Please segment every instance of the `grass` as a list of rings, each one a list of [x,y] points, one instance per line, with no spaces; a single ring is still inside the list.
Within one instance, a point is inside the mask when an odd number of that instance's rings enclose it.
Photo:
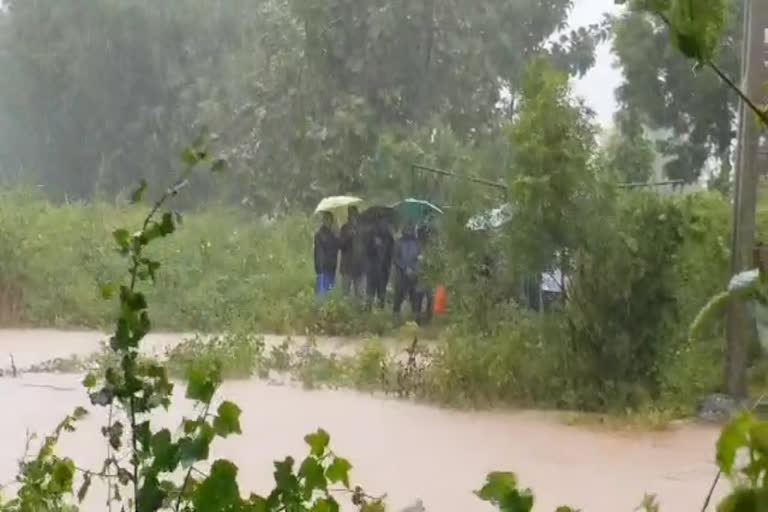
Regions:
[[[251,218],[242,209],[210,208],[204,211],[187,213],[178,234],[150,249],[151,255],[163,263],[156,284],[145,291],[153,309],[154,328],[159,330],[217,332],[239,328],[271,333],[341,335],[364,333],[380,334],[392,329],[391,318],[385,314],[361,315],[353,305],[337,296],[321,303],[315,300],[312,255],[313,219],[299,215],[277,221]],[[114,317],[113,305],[99,295],[100,286],[121,277],[124,263],[114,249],[111,232],[120,226],[132,230],[139,225],[145,206],[117,206],[99,202],[54,205],[32,192],[17,190],[0,192],[0,324],[4,326],[67,327],[101,328],[110,324]]]
[[[577,347],[572,346],[564,319],[556,314],[537,315],[511,308],[493,313],[482,331],[466,312],[452,310],[449,322],[440,321],[426,330],[407,324],[394,330],[390,312],[363,313],[335,293],[329,300],[317,301],[313,293],[312,244],[313,219],[300,214],[275,220],[252,218],[244,209],[214,207],[187,213],[177,234],[149,249],[162,264],[156,285],[146,288],[155,330],[230,333],[210,343],[200,338],[186,342],[169,355],[178,376],[190,360],[207,357],[223,360],[230,379],[287,371],[308,387],[331,385],[393,394],[453,407],[527,407],[561,410],[588,410],[653,417],[660,410],[675,417],[691,415],[697,398],[714,390],[719,384],[723,345],[717,335],[682,349],[677,338],[664,343],[654,366],[661,387],[652,393],[632,384],[620,389],[605,389],[596,377],[602,367],[586,366]],[[101,298],[98,287],[123,275],[124,263],[115,251],[110,232],[119,227],[135,228],[145,212],[145,205],[130,206],[99,203],[52,204],[35,193],[17,189],[0,192],[0,324],[45,327],[104,327],[114,320],[113,304]],[[683,271],[675,288],[680,315],[674,330],[684,332],[688,321],[720,281],[718,274],[728,247],[718,238],[727,216],[721,200],[706,196],[688,215],[699,218],[700,240],[694,237],[679,253]],[[356,356],[331,356],[312,346],[301,352],[261,345],[249,334],[259,332],[291,335],[344,336],[372,339],[386,335],[407,343],[415,337],[439,340],[428,345],[429,358],[408,371],[403,358],[394,358],[375,341],[362,342]],[[765,382],[768,371],[756,367],[754,381]]]

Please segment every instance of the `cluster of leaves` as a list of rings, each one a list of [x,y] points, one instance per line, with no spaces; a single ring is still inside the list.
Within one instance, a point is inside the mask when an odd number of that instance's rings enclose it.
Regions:
[[[717,509],[723,512],[750,512],[764,509],[768,504],[768,482],[766,478],[768,470],[768,422],[759,421],[750,413],[742,413],[725,426],[717,443],[717,462],[723,474],[729,478],[734,486],[734,491],[722,501]]]
[[[0,501],[0,510],[11,512],[25,512],[29,511],[52,512],[75,512],[76,508],[67,502],[67,497],[71,494],[75,477],[76,468],[73,459],[60,457],[55,454],[55,448],[62,433],[74,431],[76,422],[84,418],[87,414],[86,409],[78,408],[72,414],[67,416],[54,430],[52,434],[46,436],[37,454],[32,460],[21,460],[17,481],[20,486],[16,497],[7,502]],[[27,445],[29,450],[29,444],[30,438]]]

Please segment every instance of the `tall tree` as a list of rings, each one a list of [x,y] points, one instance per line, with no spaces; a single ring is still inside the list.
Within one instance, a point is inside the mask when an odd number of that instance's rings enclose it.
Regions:
[[[652,129],[670,131],[670,137],[658,145],[658,149],[668,160],[664,169],[669,178],[695,182],[711,157],[726,163],[730,161],[737,104],[737,95],[711,71],[697,68],[670,42],[670,30],[661,17],[640,9],[629,9],[613,21],[613,50],[623,71],[624,81],[616,92],[620,108],[642,114],[642,121]],[[723,40],[716,40],[717,51],[713,61],[732,77],[739,77],[739,54],[741,39],[743,2],[739,0],[724,0],[729,11],[724,19]]]
[[[639,116],[636,112],[622,111],[616,115],[617,130],[611,134],[603,151],[603,162],[609,171],[615,174],[619,180],[632,183],[640,183],[647,182],[653,173],[653,167],[657,154],[652,143],[647,137]]]
[[[593,161],[595,149],[595,128],[590,113],[581,101],[574,100],[569,89],[567,76],[557,71],[546,60],[536,59],[529,65],[522,79],[518,117],[511,131],[511,142],[514,149],[510,179],[510,199],[515,208],[515,221],[510,231],[513,246],[525,270],[535,275],[556,268],[568,269],[567,259],[579,245],[587,218],[595,209],[593,200],[599,188]],[[561,259],[555,257],[559,252]]]
[[[8,26],[0,35],[4,73],[0,73],[0,107],[9,114],[7,134],[0,138],[0,167],[33,171],[54,196],[87,197],[97,192],[115,193],[140,178],[164,182],[177,149],[206,125],[219,132],[232,170],[230,199],[246,200],[267,211],[313,202],[321,194],[360,190],[366,181],[362,174],[383,133],[404,135],[434,122],[448,126],[463,143],[470,143],[511,111],[499,108],[501,88],[516,91],[522,66],[532,55],[547,53],[566,72],[579,74],[591,66],[598,27],[572,31],[553,44],[548,40],[563,28],[572,0],[507,0],[396,2],[389,0],[215,0],[183,0],[158,4],[144,0],[13,0],[1,20]]]

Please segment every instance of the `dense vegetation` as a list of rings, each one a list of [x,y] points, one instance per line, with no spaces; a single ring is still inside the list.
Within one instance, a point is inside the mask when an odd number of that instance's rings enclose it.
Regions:
[[[39,2],[10,1],[0,19],[0,124],[0,168],[5,178],[43,184],[48,195],[58,200],[117,196],[142,178],[162,187],[177,163],[172,158],[204,124],[220,135],[231,170],[226,182],[201,175],[187,198],[212,197],[247,203],[259,211],[275,211],[310,204],[326,193],[364,190],[374,174],[388,179],[391,169],[379,170],[375,155],[380,146],[407,142],[430,125],[451,131],[464,144],[478,144],[511,116],[515,106],[501,97],[502,88],[515,89],[528,59],[538,53],[549,55],[561,70],[578,76],[592,66],[595,41],[603,35],[599,27],[579,28],[550,43],[549,38],[563,29],[571,0],[524,1],[490,0],[468,4],[442,1],[383,3],[377,0],[314,2],[306,0],[215,1],[187,0],[160,6],[143,0],[103,0],[93,3],[52,0]]]
[[[3,252],[3,313],[7,321],[62,325],[100,324],[117,317],[102,366],[83,380],[93,406],[110,410],[102,432],[108,451],[102,468],[84,469],[55,453],[57,440],[89,412],[77,408],[20,468],[18,495],[0,504],[3,512],[75,511],[95,479],[108,485],[110,506],[138,511],[337,511],[339,490],[361,511],[380,512],[385,505],[349,482],[350,462],[329,450],[329,434],[321,430],[305,437],[310,453],[297,467],[292,457],[275,463],[275,487],[267,494],[242,497],[231,460],[216,460],[204,471],[212,441],[240,433],[240,408],[230,401],[213,401],[228,363],[246,364],[239,371],[296,370],[305,382],[344,377],[352,385],[452,403],[504,403],[588,409],[682,407],[714,387],[713,370],[719,358],[718,326],[692,344],[686,333],[695,313],[726,279],[727,201],[715,193],[680,197],[620,192],[616,180],[647,177],[649,147],[640,125],[672,128],[682,142],[664,152],[674,156],[667,174],[692,179],[712,155],[727,169],[731,90],[703,82],[694,94],[679,96],[677,79],[641,86],[642,68],[627,66],[630,84],[622,90],[621,130],[604,155],[598,150],[589,111],[569,93],[567,75],[587,68],[599,27],[575,32],[552,45],[544,42],[561,24],[570,4],[567,0],[534,3],[490,1],[469,13],[447,2],[407,3],[394,8],[371,2],[315,4],[307,1],[216,3],[213,13],[202,3],[157,5],[131,0],[32,2],[13,1],[2,14],[5,67],[2,107],[16,119],[0,151],[6,178],[24,170],[24,179],[47,184],[42,196],[19,190],[5,192],[0,220]],[[248,335],[240,341],[189,342],[170,355],[168,364],[141,358],[139,348],[152,326],[148,301],[159,302],[158,325],[177,328],[303,330],[348,333],[360,329],[353,306],[337,301],[314,303],[307,282],[309,220],[301,215],[254,218],[225,205],[183,217],[166,208],[198,167],[232,168],[233,183],[223,194],[273,215],[309,203],[330,189],[364,190],[377,180],[384,194],[397,192],[403,177],[394,171],[413,155],[485,170],[481,173],[507,182],[514,220],[495,232],[470,233],[465,220],[478,206],[500,200],[462,187],[439,187],[439,195],[453,207],[441,222],[440,236],[428,257],[429,277],[447,284],[454,298],[450,321],[435,349],[422,353],[413,346],[406,363],[392,359],[374,343],[343,363],[309,348],[295,361],[279,347],[267,356]],[[634,0],[631,12],[615,24],[617,50],[627,64],[637,64],[636,42],[656,41],[660,19],[683,54],[719,71],[717,47],[736,2],[717,0],[694,12],[692,1]],[[717,463],[736,488],[719,506],[719,511],[750,512],[767,508],[768,426],[744,413],[725,426],[717,446]],[[62,198],[110,197],[141,176],[153,182],[166,177],[166,151],[198,133],[200,123],[213,125],[224,135],[203,137],[182,153],[182,178],[164,193],[147,215],[121,202],[59,203]],[[561,302],[543,314],[522,309],[516,290],[526,279],[557,267],[570,277]],[[476,495],[503,511],[531,511],[533,498],[510,473],[493,472]],[[199,416],[185,419],[180,432],[155,428],[152,413],[171,406],[173,370],[183,371]],[[477,268],[490,254],[494,260],[491,278],[479,285]],[[120,307],[97,305],[95,289]],[[501,86],[513,92],[508,104],[499,106]],[[146,182],[130,198],[141,205]],[[663,95],[659,105],[644,95],[649,91]],[[678,63],[663,59],[668,78]],[[212,178],[196,192],[207,195]],[[651,497],[642,507],[659,510]],[[173,234],[176,242],[155,244]]]

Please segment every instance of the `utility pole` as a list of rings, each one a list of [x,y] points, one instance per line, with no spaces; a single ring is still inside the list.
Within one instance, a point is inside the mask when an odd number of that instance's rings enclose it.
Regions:
[[[739,107],[738,143],[736,155],[733,226],[731,252],[732,263],[731,270],[733,275],[753,266],[752,256],[755,243],[755,231],[758,181],[759,177],[758,154],[760,134],[764,131],[753,112],[741,101]],[[741,88],[760,105],[765,104],[764,84],[768,81],[768,3],[764,0],[745,0],[744,36],[741,61],[742,65]],[[747,398],[747,381],[746,377],[748,345],[755,333],[754,324],[747,305],[741,300],[731,304],[727,327],[727,345],[724,378],[724,391],[736,398]]]

